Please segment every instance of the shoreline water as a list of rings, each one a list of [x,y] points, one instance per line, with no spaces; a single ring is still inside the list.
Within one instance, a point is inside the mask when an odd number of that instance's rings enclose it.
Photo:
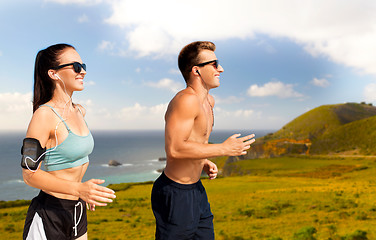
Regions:
[[[165,162],[157,160],[161,157],[165,157],[164,146],[164,130],[141,131],[131,130],[96,131],[92,131],[95,142],[95,146],[93,152],[90,156],[90,165],[83,179],[85,181],[94,178],[105,179],[104,187],[111,184],[153,181],[161,174],[156,170],[164,168]],[[0,132],[0,147],[3,153],[0,157],[3,167],[0,171],[0,201],[10,201],[22,199],[29,200],[38,194],[39,190],[26,185],[22,179],[22,173],[20,165],[20,150],[23,138],[25,133],[20,131],[18,132]],[[228,137],[235,133],[250,134],[249,130],[214,130],[209,141],[213,143],[223,142]],[[260,137],[274,131],[271,130],[255,130],[256,137]],[[116,167],[108,166],[109,160],[115,160],[123,164]]]

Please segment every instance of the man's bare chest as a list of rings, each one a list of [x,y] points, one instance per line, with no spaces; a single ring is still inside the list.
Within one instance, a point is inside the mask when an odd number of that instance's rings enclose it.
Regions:
[[[207,137],[210,135],[214,122],[214,115],[212,109],[209,107],[203,107],[200,112],[200,113],[196,118],[194,122],[193,133],[198,136]]]

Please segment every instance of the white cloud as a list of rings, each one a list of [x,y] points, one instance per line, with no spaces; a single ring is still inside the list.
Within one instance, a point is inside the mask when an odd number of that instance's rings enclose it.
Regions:
[[[263,116],[266,115],[259,111],[256,111],[252,109],[241,109],[227,110],[223,108],[219,107],[214,107],[215,118],[214,123],[215,121],[214,129],[248,129],[252,132],[253,129],[276,129],[280,128],[281,117],[275,117],[271,114],[268,118]]]
[[[130,107],[126,107],[122,109],[121,110],[121,114],[124,118],[129,119],[141,116],[143,112],[144,112],[148,109],[146,108],[148,107],[142,106],[138,103],[135,103],[135,105]]]
[[[237,38],[251,38],[260,33],[275,37],[287,38],[301,45],[310,53],[315,56],[322,55],[338,63],[353,67],[367,73],[376,74],[374,63],[376,56],[376,29],[374,25],[376,21],[376,2],[372,0],[349,1],[335,0],[330,1],[322,0],[287,0],[283,1],[277,0],[262,1],[256,0],[234,0],[230,1],[222,0],[191,0],[188,5],[184,1],[166,0],[153,1],[147,0],[119,0],[109,2],[112,9],[112,15],[105,21],[110,24],[119,26],[128,42],[126,52],[133,52],[140,56],[163,56],[169,54],[175,54],[188,42],[198,39],[209,39],[213,41]],[[275,51],[266,43],[260,43],[270,52]]]
[[[0,93],[0,112],[3,114],[0,114],[0,130],[26,130],[29,123],[33,114],[32,109],[32,99],[33,95],[32,92],[26,93],[22,93],[14,92],[12,93]],[[87,113],[92,111],[93,107],[93,103],[91,99],[82,100],[84,99],[75,98],[72,102],[81,104],[87,111]]]
[[[89,19],[87,15],[85,14],[84,14],[78,18],[78,22],[80,23],[89,22]]]
[[[99,107],[94,104],[90,100],[89,104],[84,105],[87,109],[86,121],[87,121],[91,129],[142,129],[146,130],[151,129],[164,129],[164,115],[167,109],[168,103],[164,103],[151,106],[145,106],[140,104],[136,102],[133,106],[126,106],[120,109],[112,109]]]
[[[6,130],[15,129],[22,129],[26,130],[28,124],[31,118],[32,112],[32,92],[23,94],[21,93],[15,92],[13,93],[0,93],[0,112],[3,114],[0,114],[0,129]]]
[[[117,117],[123,127],[130,129],[163,129],[164,125],[164,115],[167,109],[168,103],[155,105],[150,107],[144,106],[136,102],[133,106],[129,107],[125,107],[121,109],[120,113]]]
[[[88,100],[79,101],[82,103],[79,103],[85,107],[85,108],[88,107],[92,107],[93,105],[93,101],[90,99],[86,99]]]
[[[376,83],[372,83],[368,85],[365,88],[363,93],[365,101],[370,102],[376,102]]]
[[[168,103],[162,103],[151,106],[147,106],[136,103],[131,106],[126,106],[120,109],[112,109],[100,107],[90,99],[82,99],[78,97],[73,101],[82,105],[86,110],[86,114],[85,118],[91,130],[100,129],[164,129],[164,115],[168,107]],[[0,93],[0,110],[3,114],[0,115],[0,130],[26,130],[32,115],[32,92],[23,94],[21,93]],[[280,119],[275,120],[263,119],[261,113],[251,109],[242,109],[226,110],[217,106],[214,108],[215,120],[215,129],[255,129],[270,128],[276,126],[275,128],[279,127]]]
[[[87,113],[92,111],[93,109],[93,105],[94,107],[93,101],[90,99],[82,99],[79,97],[75,98],[73,99],[73,103],[78,104],[80,104],[84,109],[85,107],[86,113]]]
[[[242,116],[247,117],[252,116],[254,112],[253,110],[238,110],[234,112],[234,116],[237,117],[244,117]]]
[[[263,85],[264,86],[259,86],[256,84],[250,86],[247,92],[249,96],[255,97],[259,97],[276,96],[280,98],[294,98],[303,97],[303,95],[295,91],[292,84],[285,84],[279,81],[275,81],[273,82],[269,82]]]
[[[230,96],[226,98],[222,98],[215,95],[213,95],[216,104],[228,104],[239,103],[243,101],[245,99],[241,98],[240,98],[236,96]]]
[[[262,40],[258,42],[257,45],[263,48],[266,52],[271,54],[276,52],[276,49],[270,44],[266,41],[264,40]]]
[[[87,86],[92,86],[96,84],[94,81],[84,81],[84,85]]]
[[[175,69],[170,69],[169,72],[170,74],[179,75],[181,74],[180,70],[178,69],[173,68]]]
[[[322,87],[324,88],[329,86],[330,85],[329,81],[323,78],[323,79],[314,78],[311,82],[311,84],[316,85],[314,86]]]
[[[166,104],[161,104],[150,107],[150,112],[155,115],[158,115],[163,117],[167,109],[168,105],[168,103],[164,103]]]
[[[231,122],[239,118],[247,118],[251,116],[255,113],[255,111],[251,109],[244,109],[230,110],[230,111],[220,107],[215,107],[214,110],[215,115],[215,119],[219,120],[220,119],[226,119],[233,118]]]
[[[214,110],[215,117],[215,121],[214,132],[216,128],[217,129],[249,129],[251,134],[255,129],[275,129],[273,130],[279,129],[283,126],[282,123],[286,123],[292,120],[276,113],[271,112],[266,109],[260,111],[252,109],[232,109],[228,110],[220,107],[215,107]]]
[[[102,0],[43,0],[46,2],[53,2],[61,4],[75,4],[88,5],[92,5],[97,4],[102,2]]]
[[[113,50],[115,45],[115,44],[109,41],[104,40],[98,45],[98,49],[102,51],[111,50]]]
[[[16,92],[14,93],[0,93],[0,110],[1,112],[10,113],[15,113],[30,110],[30,108],[32,100],[32,93],[28,93],[24,94]]]
[[[170,90],[170,91],[175,93],[182,89],[183,89],[184,85],[182,83],[173,81],[173,80],[166,78],[164,78],[157,82],[145,82],[145,85],[150,87],[166,89]]]
[[[164,115],[168,107],[168,103],[163,103],[152,106],[147,106],[136,103],[131,106],[126,106],[119,110],[111,110],[107,108],[99,108],[93,104],[86,104],[82,103],[87,109],[86,121],[87,121],[91,129],[142,129],[146,130],[151,129],[164,129]],[[281,116],[275,116],[263,117],[263,113],[250,109],[233,109],[227,110],[217,106],[214,108],[215,120],[214,129],[277,129],[281,127],[281,122],[286,122],[286,119],[281,119]]]

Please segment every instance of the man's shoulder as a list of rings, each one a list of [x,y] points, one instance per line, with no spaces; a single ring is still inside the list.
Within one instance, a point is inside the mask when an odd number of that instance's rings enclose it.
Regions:
[[[199,104],[199,100],[196,94],[192,93],[188,91],[183,90],[178,93],[175,96],[170,102],[167,109],[166,116],[172,113],[185,114],[192,115],[196,116],[198,114],[200,106]]]
[[[193,92],[188,89],[184,89],[177,93],[173,99],[172,98],[171,103],[176,104],[192,104],[199,103],[199,99],[197,95]]]

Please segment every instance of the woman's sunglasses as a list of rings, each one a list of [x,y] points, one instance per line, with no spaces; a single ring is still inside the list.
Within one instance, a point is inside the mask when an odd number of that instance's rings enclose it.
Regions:
[[[82,64],[78,62],[75,62],[71,63],[60,65],[52,69],[57,70],[63,68],[67,66],[73,65],[73,68],[76,73],[81,73],[82,69],[83,68],[86,72],[86,64],[82,63]]]

